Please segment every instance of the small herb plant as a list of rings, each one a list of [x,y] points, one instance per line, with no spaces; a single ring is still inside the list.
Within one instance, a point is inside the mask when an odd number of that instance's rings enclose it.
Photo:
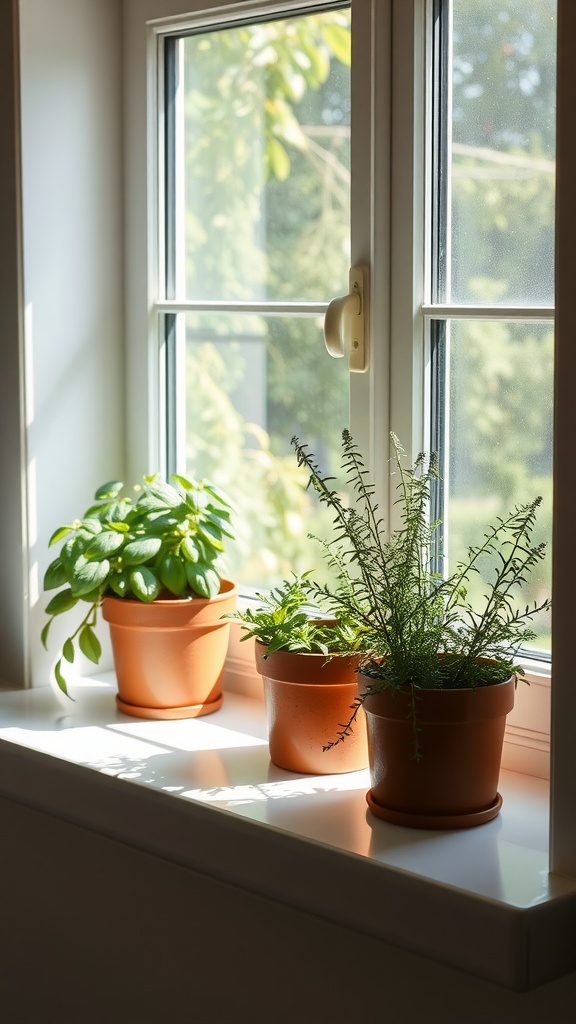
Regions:
[[[363,631],[363,674],[372,681],[367,693],[409,688],[414,696],[418,689],[445,689],[488,685],[524,673],[516,661],[520,648],[536,636],[529,623],[536,614],[550,608],[549,600],[520,608],[514,599],[545,554],[545,544],[532,544],[531,537],[541,498],[518,507],[486,530],[479,544],[468,549],[466,558],[445,577],[436,572],[440,523],[429,523],[430,489],[438,475],[436,458],[420,454],[412,468],[405,467],[405,455],[399,442],[392,434],[402,525],[387,535],[367,473],[366,467],[349,431],[343,431],[342,468],[354,501],[348,506],[331,477],[324,477],[306,446],[292,438],[299,465],[310,471],[309,483],[334,516],[334,537],[323,547],[337,573],[336,586],[313,586],[314,595],[337,616],[341,614]],[[487,561],[491,566],[481,609],[473,607],[466,596],[471,575],[479,572]],[[366,694],[359,697],[349,724],[344,726],[335,743],[345,738]]]
[[[62,542],[59,554],[49,565],[44,578],[44,591],[58,590],[46,607],[48,620],[40,636],[46,648],[49,631],[55,617],[70,611],[81,601],[89,605],[88,610],[75,630],[65,641],[55,668],[55,677],[60,689],[67,693],[64,666],[73,662],[78,649],[96,665],[100,660],[101,646],[95,631],[100,605],[106,595],[149,603],[164,598],[212,598],[219,593],[221,580],[218,564],[225,546],[225,539],[234,537],[231,525],[231,506],[226,496],[208,481],[197,482],[175,474],[168,483],[153,475],[144,477],[143,483],[133,489],[134,496],[123,494],[124,484],[118,480],[106,483],[96,491],[94,502],[81,518],[56,530],[50,539],[49,547]]]
[[[266,594],[257,593],[260,606],[231,614],[230,618],[240,620],[246,628],[242,640],[254,637],[267,646],[267,656],[279,650],[302,653],[319,653],[329,656],[344,650],[348,652],[359,648],[361,641],[361,632],[345,613],[341,612],[338,618],[326,617],[319,608],[311,604],[309,572],[300,577],[294,576]]]

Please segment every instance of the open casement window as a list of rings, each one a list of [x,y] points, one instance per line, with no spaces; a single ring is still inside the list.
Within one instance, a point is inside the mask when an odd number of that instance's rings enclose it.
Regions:
[[[388,481],[389,433],[393,429],[410,455],[437,447],[443,473],[434,509],[443,520],[445,554],[452,563],[493,517],[541,492],[540,537],[550,541],[551,526],[556,0],[353,0],[349,4],[296,0],[218,4],[212,0],[146,0],[126,5],[126,47],[134,68],[142,67],[140,26],[147,24],[147,107],[127,120],[129,200],[129,373],[133,396],[127,418],[134,471],[153,466],[210,476],[232,493],[240,511],[238,552],[229,568],[248,592],[322,562],[307,534],[326,531],[298,474],[289,438],[299,434],[326,467],[338,468],[341,428],[348,425],[368,461],[385,517],[397,526],[394,485]],[[509,732],[512,761],[507,766],[544,774],[549,757],[549,622],[537,623],[534,686],[520,688]],[[345,360],[332,360],[324,348],[321,325],[329,300],[348,291],[350,266],[368,269],[368,364],[366,372],[349,374]],[[550,593],[550,558],[527,600]],[[147,123],[147,196],[143,192],[140,136]],[[127,99],[143,84],[133,73]],[[148,361],[142,359],[142,338],[149,337]]]

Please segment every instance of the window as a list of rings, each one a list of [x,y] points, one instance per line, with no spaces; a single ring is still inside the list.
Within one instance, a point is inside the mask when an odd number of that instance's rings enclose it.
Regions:
[[[379,83],[381,108],[378,119],[367,103],[371,85],[350,62],[351,11],[343,3],[263,4],[253,10],[170,24],[158,33],[159,137],[159,276],[156,309],[166,385],[166,466],[210,476],[231,493],[239,509],[239,540],[230,573],[248,586],[276,582],[291,571],[303,571],[316,561],[317,547],[306,535],[330,530],[305,488],[288,444],[293,433],[305,438],[331,471],[338,467],[340,429],[351,419],[372,441],[372,466],[385,479],[388,426],[415,452],[423,447],[440,449],[442,486],[437,496],[447,558],[452,563],[495,517],[542,492],[538,539],[551,539],[555,88],[555,0],[544,0],[527,11],[521,0],[502,0],[497,9],[485,0],[430,0],[413,6],[413,29],[422,46],[423,90],[399,88],[404,122],[414,124],[413,152],[400,139],[399,172],[417,187],[397,204],[403,221],[410,206],[413,214],[411,246],[397,224],[360,241],[358,167],[373,165],[386,133],[385,80]],[[327,301],[346,286],[348,267],[363,249],[372,277],[372,366],[367,384],[349,388],[347,367],[326,357],[320,328]],[[384,285],[390,236],[394,305],[412,299],[412,308],[393,312],[390,369],[386,364],[387,313],[377,308]],[[550,558],[525,595],[539,604],[550,589]],[[387,177],[373,173],[369,218],[387,201]],[[356,3],[353,37],[375,27],[376,11]],[[541,616],[534,653],[550,656],[550,616]],[[374,406],[384,405],[388,377],[393,395],[389,419],[384,412],[376,435]],[[350,151],[351,77],[356,98]],[[418,194],[423,181],[429,181],[425,202]],[[382,54],[390,42],[380,33]],[[367,391],[374,399],[366,414]]]
[[[370,463],[388,520],[395,521],[394,494],[388,483],[388,435],[392,428],[413,455],[424,447],[440,449],[443,485],[437,496],[448,558],[453,560],[496,515],[542,491],[539,536],[550,537],[551,509],[555,0],[543,0],[525,14],[518,0],[502,0],[497,11],[484,0],[424,0],[391,8],[386,4],[287,0],[161,18],[149,23],[151,111],[149,217],[153,220],[150,303],[153,314],[150,352],[156,363],[151,402],[159,407],[154,442],[158,465],[211,476],[232,494],[240,508],[238,557],[229,571],[247,587],[270,583],[317,562],[317,548],[305,535],[330,529],[319,511],[315,520],[288,442],[293,433],[303,437],[332,469],[338,464],[340,430],[348,423]],[[352,376],[323,350],[321,322],[329,298],[345,289],[349,264],[366,264],[371,272],[369,372]],[[535,578],[529,600],[541,600],[550,587],[550,559],[540,580]],[[538,623],[537,652],[549,658],[549,619]],[[154,13],[170,13],[169,0],[156,0]],[[540,733],[542,725],[531,718],[529,728]],[[369,44],[374,62],[362,58]]]
[[[425,293],[424,247],[422,229],[431,182],[423,179],[425,126],[429,115],[423,90],[427,40],[432,39],[432,15],[423,0],[354,0],[352,7],[352,40],[351,263],[367,263],[371,269],[371,339],[370,370],[350,380],[350,420],[354,434],[367,455],[386,508],[387,488],[385,440],[391,423],[410,451],[419,448],[431,418],[424,383],[430,363],[423,344],[423,313],[430,320],[446,318],[422,305],[422,297],[439,302],[438,294]],[[127,421],[132,474],[160,462],[158,335],[155,316],[149,315],[158,299],[158,276],[154,264],[157,205],[151,204],[158,167],[153,139],[145,140],[146,116],[153,122],[158,108],[156,65],[159,39],[168,32],[180,33],[190,28],[212,30],[218,25],[262,13],[282,15],[323,6],[315,3],[246,3],[227,6],[225,12],[212,0],[146,0],[146,4],[126,1],[124,28],[128,117],[126,125],[127,224],[128,375],[131,385]],[[571,530],[572,487],[565,475],[555,479],[555,534],[565,542],[555,565],[554,662],[565,670],[555,682],[554,817],[561,847],[558,857],[566,872],[572,863],[576,840],[570,821],[574,707],[570,679],[572,627],[567,618],[572,589],[570,575],[573,569]],[[562,454],[564,467],[570,463],[570,435],[574,433],[572,397],[564,391],[572,374],[570,338],[571,253],[572,197],[567,186],[558,195],[565,216],[558,221],[561,255],[558,272],[566,305],[563,316],[558,302],[556,331],[564,369],[557,370],[563,400],[556,412],[555,460]],[[564,134],[560,152],[568,169],[573,161],[571,112],[576,104],[576,85],[572,81],[568,55],[560,68],[559,118]],[[558,7],[569,35],[560,35],[559,49],[575,27],[571,4],[558,0]],[[149,359],[142,359],[143,338],[150,338]],[[143,32],[148,28],[148,51],[144,53]],[[390,235],[394,242],[393,259],[388,246]],[[397,130],[391,145],[391,120]]]

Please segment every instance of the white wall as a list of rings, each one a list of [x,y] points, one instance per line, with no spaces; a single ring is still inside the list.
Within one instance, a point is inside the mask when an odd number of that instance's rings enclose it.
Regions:
[[[44,625],[42,579],[45,568],[56,552],[47,550],[48,539],[56,527],[84,513],[98,485],[121,474],[124,462],[122,172],[121,79],[121,8],[117,0],[20,0],[23,210],[27,449],[30,551],[30,636],[34,642]],[[46,684],[58,645],[55,631],[49,657],[32,641],[31,679],[34,684]]]

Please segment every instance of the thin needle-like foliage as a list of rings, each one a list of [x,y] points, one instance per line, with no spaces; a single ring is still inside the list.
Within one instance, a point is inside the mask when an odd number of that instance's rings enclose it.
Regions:
[[[309,449],[296,438],[292,439],[299,465],[309,471],[309,484],[333,514],[333,537],[322,546],[337,581],[331,585],[310,584],[313,596],[334,614],[358,623],[362,630],[364,652],[362,670],[369,680],[368,693],[409,688],[416,717],[418,690],[475,687],[497,683],[524,672],[516,662],[520,649],[536,637],[530,622],[536,614],[549,609],[550,600],[519,607],[516,599],[534,569],[545,556],[545,544],[532,544],[532,535],[541,498],[520,506],[487,528],[479,543],[469,548],[466,557],[445,577],[437,573],[441,523],[430,521],[430,490],[438,475],[437,458],[421,453],[410,468],[399,440],[391,434],[401,526],[389,534],[381,516],[364,461],[348,429],[342,434],[342,469],[350,504],[332,477],[324,476]],[[481,607],[473,607],[468,598],[469,580],[489,557],[494,564]],[[347,736],[365,694],[355,704],[350,722],[342,726],[337,743]]]

